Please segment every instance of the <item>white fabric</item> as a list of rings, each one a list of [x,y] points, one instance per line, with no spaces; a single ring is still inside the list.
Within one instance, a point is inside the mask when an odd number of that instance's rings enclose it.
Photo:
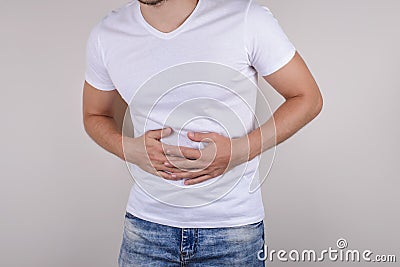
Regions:
[[[86,81],[99,90],[117,90],[127,103],[131,103],[139,89],[150,78],[169,67],[190,62],[215,62],[237,70],[256,83],[258,74],[265,76],[271,74],[287,64],[294,55],[295,49],[268,8],[261,6],[254,1],[242,0],[199,0],[195,9],[185,22],[175,30],[169,33],[160,32],[147,23],[141,14],[139,2],[135,1],[130,2],[117,10],[112,11],[93,28],[87,44],[87,58]],[[265,218],[260,189],[253,193],[249,193],[249,185],[253,176],[257,176],[258,157],[250,161],[245,175],[234,189],[220,199],[208,205],[194,208],[182,208],[164,204],[148,195],[135,183],[132,188],[127,207],[127,211],[143,219],[162,224],[178,227],[226,227],[242,225],[256,222]],[[201,97],[209,97],[225,103],[240,115],[247,133],[254,129],[254,118],[251,112],[255,110],[257,91],[249,89],[246,97],[249,107],[245,107],[234,95],[213,85],[193,84],[177,88],[163,98],[155,107],[151,115],[147,118],[148,124],[144,127],[146,117],[140,113],[139,106],[149,104],[143,99],[138,105],[132,104],[131,111],[135,129],[135,136],[143,134],[145,130],[159,129],[170,112],[183,101]],[[224,133],[217,123],[203,118],[184,127],[182,136],[188,131],[206,131]],[[203,115],[207,107],[197,110],[194,106],[191,113]],[[148,175],[136,166],[132,166],[137,175]],[[196,146],[186,139],[182,142],[187,146]],[[210,116],[216,110],[210,109]]]

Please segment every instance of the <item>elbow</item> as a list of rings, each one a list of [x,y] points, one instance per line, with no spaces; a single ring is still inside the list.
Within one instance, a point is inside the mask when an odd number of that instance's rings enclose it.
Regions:
[[[318,93],[316,97],[315,96],[315,100],[314,109],[315,117],[319,115],[321,113],[323,106],[324,102],[323,104],[323,98],[321,93],[318,89]]]
[[[83,117],[82,121],[85,132],[90,136],[91,128],[93,127],[92,118],[93,120],[93,115],[89,113],[85,112],[83,113]]]
[[[85,113],[83,116],[83,120],[82,121],[84,129],[87,134],[89,134],[89,125],[88,121],[89,119],[89,115],[88,117]]]
[[[323,107],[323,98],[320,91],[319,90],[315,90],[315,93],[309,94],[306,96],[305,100],[307,104],[306,105],[307,107],[308,121],[310,121],[317,117],[321,112]]]

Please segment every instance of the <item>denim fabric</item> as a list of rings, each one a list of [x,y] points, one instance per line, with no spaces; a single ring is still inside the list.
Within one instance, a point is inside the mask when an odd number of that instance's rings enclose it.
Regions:
[[[192,267],[235,266],[248,267],[265,266],[264,263],[257,258],[257,254],[264,246],[264,225],[263,221],[243,226],[236,227],[216,228],[177,228],[159,224],[143,220],[126,212],[123,238],[118,261],[120,267],[128,267],[153,266],[162,267],[167,266],[180,267],[185,266]]]

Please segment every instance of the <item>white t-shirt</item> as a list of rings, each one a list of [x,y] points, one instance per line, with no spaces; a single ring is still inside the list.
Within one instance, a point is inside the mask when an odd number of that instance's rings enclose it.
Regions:
[[[218,113],[222,106],[212,105],[203,99],[214,99],[230,108],[243,121],[244,133],[251,132],[255,127],[253,113],[255,109],[257,90],[249,88],[248,92],[242,92],[246,101],[245,106],[236,95],[211,84],[189,84],[178,86],[164,95],[161,100],[154,104],[154,96],[151,91],[138,92],[151,78],[171,67],[194,62],[214,62],[230,68],[239,72],[253,82],[257,84],[257,74],[265,76],[277,71],[292,59],[296,50],[285,34],[268,8],[260,6],[253,0],[199,0],[197,6],[185,22],[172,32],[164,33],[154,28],[143,18],[138,1],[132,1],[117,10],[112,11],[93,28],[87,44],[87,56],[86,81],[99,90],[117,90],[125,101],[130,104],[132,120],[135,128],[134,135],[138,136],[149,130],[162,128],[176,107],[184,103],[190,104],[179,110],[181,117],[168,125],[182,129],[180,145],[196,147],[195,143],[184,138],[187,131],[205,131],[225,134],[223,127],[209,118]],[[246,171],[243,176],[229,192],[219,199],[208,204],[194,207],[182,207],[168,204],[150,195],[146,190],[136,183],[132,187],[126,210],[139,218],[158,223],[178,227],[192,228],[227,227],[236,226],[258,222],[265,217],[260,189],[249,193],[249,186],[253,178],[257,176],[258,157],[248,163]],[[151,174],[146,173],[136,166],[130,164],[132,175],[152,178]],[[189,114],[198,119],[181,126],[178,122]],[[168,198],[179,199],[179,192],[173,192]],[[151,109],[151,114],[143,114],[143,109]],[[194,99],[199,102],[189,103]],[[143,97],[135,99],[138,94]]]

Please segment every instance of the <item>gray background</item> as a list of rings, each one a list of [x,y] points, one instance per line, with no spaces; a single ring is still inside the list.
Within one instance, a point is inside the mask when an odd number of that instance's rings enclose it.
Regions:
[[[370,249],[379,254],[399,254],[400,226],[399,207],[399,152],[400,146],[399,105],[400,33],[399,0],[340,0],[332,1],[310,0],[294,1],[284,0],[263,2],[271,9],[290,38],[305,59],[320,85],[325,101],[323,112],[319,117],[289,140],[278,147],[276,159],[269,178],[263,186],[266,213],[267,239],[271,249],[324,249],[335,247],[336,239],[345,237],[353,249]],[[0,66],[2,84],[0,106],[2,116],[0,146],[1,150],[0,169],[1,176],[0,199],[0,266],[14,267],[37,266],[79,267],[88,266],[104,267],[115,266],[121,239],[124,210],[132,181],[124,163],[95,145],[84,132],[81,120],[81,94],[83,81],[85,46],[89,31],[102,16],[126,1],[44,1],[4,1],[0,3],[2,14],[0,18],[1,35]],[[277,107],[283,100],[264,83],[263,88],[268,92],[273,107]],[[330,266],[344,266],[344,263],[326,263]],[[287,263],[273,263],[269,266],[292,265]],[[294,266],[311,266],[298,263]]]

